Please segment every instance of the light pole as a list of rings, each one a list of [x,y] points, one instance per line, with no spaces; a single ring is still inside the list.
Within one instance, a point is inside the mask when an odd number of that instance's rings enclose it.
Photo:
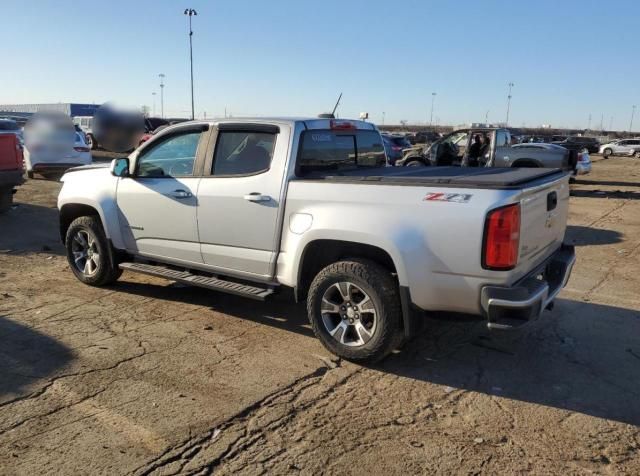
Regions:
[[[382,114],[382,125],[384,125],[385,121],[385,111],[383,111]]]
[[[434,104],[435,98],[437,93],[436,92],[432,92],[431,110],[430,119],[429,125],[432,126],[433,122],[433,118]]]
[[[632,132],[632,128],[633,124],[634,116],[636,108],[636,105],[633,105],[632,107],[632,111],[629,130],[630,134]]]
[[[591,122],[592,118],[591,112],[588,117],[588,125],[587,130],[590,130],[591,126]]]
[[[488,116],[490,111],[488,110],[487,109],[485,116],[485,124],[486,124],[490,123],[488,121]]]
[[[512,93],[512,88],[514,85],[513,81],[508,83],[509,88],[508,97],[507,107],[506,118],[506,125],[508,125],[509,121],[510,108],[510,104],[512,96],[511,91]]]
[[[195,117],[194,110],[194,98],[193,75],[193,65],[192,42],[192,38],[193,34],[192,27],[192,16],[197,16],[197,12],[193,9],[184,9],[184,15],[187,15],[189,20],[189,36],[190,58],[190,66],[191,88],[191,109],[192,113],[191,118],[193,121]]]
[[[165,86],[164,82],[165,74],[161,73],[158,75],[160,79],[161,103],[161,118],[164,118],[164,109],[163,94],[164,86]]]
[[[156,112],[156,92],[152,92],[153,104],[153,115],[155,118]]]

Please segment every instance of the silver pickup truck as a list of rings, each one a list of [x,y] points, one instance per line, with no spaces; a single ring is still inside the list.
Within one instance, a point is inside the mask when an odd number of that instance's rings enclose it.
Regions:
[[[416,332],[423,311],[454,311],[485,316],[490,329],[510,329],[537,318],[567,282],[575,257],[573,248],[563,244],[569,200],[568,174],[558,170],[387,167],[382,139],[375,126],[366,122],[330,119],[232,119],[185,123],[166,128],[126,158],[114,160],[110,167],[85,166],[66,173],[58,201],[61,237],[66,247],[71,270],[82,283],[98,286],[114,283],[126,269],[192,285],[262,300],[285,288],[292,288],[296,299],[306,299],[309,319],[317,337],[331,352],[353,361],[370,362],[382,358]]]
[[[423,149],[414,149],[407,152],[395,165],[402,166],[453,166],[457,165],[473,167],[516,167],[539,168],[558,168],[575,175],[589,174],[591,170],[591,161],[587,150],[574,147],[569,149],[560,145],[544,143],[532,143],[512,144],[510,129],[488,126],[481,126],[465,129],[459,129],[445,136]]]

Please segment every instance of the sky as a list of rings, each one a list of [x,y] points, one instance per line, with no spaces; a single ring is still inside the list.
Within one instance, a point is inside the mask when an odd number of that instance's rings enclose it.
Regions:
[[[633,104],[640,104],[639,1],[539,0],[534,1],[326,0],[319,2],[283,0],[130,0],[88,1],[55,0],[3,0],[0,20],[4,57],[0,86],[0,104],[65,102],[98,103],[109,101],[137,107],[147,105],[150,109],[160,115],[159,73],[165,73],[164,104],[165,116],[190,116],[188,18],[182,13],[186,7],[195,9],[193,44],[196,117],[238,116],[312,116],[331,110],[340,92],[344,95],[338,110],[339,117],[355,117],[366,111],[373,122],[388,124],[429,122],[434,99],[433,123],[457,125],[472,122],[504,122],[506,114],[509,82],[513,82],[510,125],[587,128],[591,114],[591,126],[628,130]]]

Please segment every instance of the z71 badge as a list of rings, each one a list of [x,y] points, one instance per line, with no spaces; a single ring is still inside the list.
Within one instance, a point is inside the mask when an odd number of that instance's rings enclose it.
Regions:
[[[464,203],[468,203],[473,195],[471,194],[448,193],[438,192],[432,192],[434,193],[429,193],[424,197],[423,201],[440,201],[445,202]]]

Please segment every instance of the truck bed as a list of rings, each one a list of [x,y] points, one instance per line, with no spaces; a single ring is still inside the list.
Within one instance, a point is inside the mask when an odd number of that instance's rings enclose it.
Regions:
[[[544,183],[562,176],[566,173],[560,169],[522,168],[480,168],[458,167],[393,167],[363,168],[338,172],[334,171],[314,172],[296,180],[302,180],[361,183],[375,183],[391,185],[422,186],[446,185],[457,188],[521,189],[525,185],[529,187]]]

